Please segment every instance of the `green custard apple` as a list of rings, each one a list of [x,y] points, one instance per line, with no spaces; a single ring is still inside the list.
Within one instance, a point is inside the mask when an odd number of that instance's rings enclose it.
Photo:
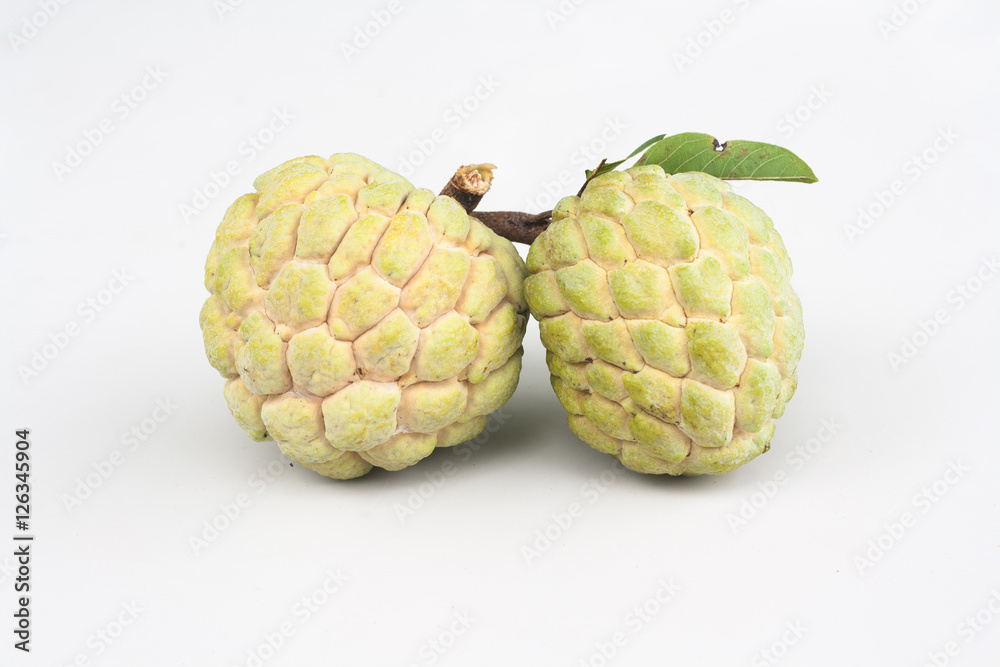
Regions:
[[[800,302],[789,283],[793,269],[783,242],[768,216],[721,179],[699,172],[667,174],[658,163],[603,173],[589,182],[580,196],[563,198],[553,211],[551,225],[530,245],[525,292],[532,315],[538,320],[554,390],[568,414],[569,427],[580,439],[637,472],[676,475],[722,474],[768,451],[777,419],[796,390],[796,368],[802,351],[804,332]]]
[[[255,179],[255,192],[239,197],[224,214],[206,264],[205,284],[210,294],[200,313],[207,358],[225,379],[224,397],[237,423],[253,440],[274,440],[287,457],[321,474],[338,479],[358,478],[375,466],[396,471],[425,458],[437,447],[450,447],[480,434],[489,414],[508,401],[518,382],[527,310],[523,290],[526,267],[511,243],[488,229],[451,198],[414,187],[404,178],[357,154],[336,154],[328,158],[312,156],[290,160]]]

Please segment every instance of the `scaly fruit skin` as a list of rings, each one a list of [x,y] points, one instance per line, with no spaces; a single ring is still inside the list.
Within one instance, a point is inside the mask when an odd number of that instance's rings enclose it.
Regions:
[[[227,210],[207,259],[205,285],[211,294],[201,310],[200,322],[209,361],[227,380],[223,394],[239,425],[255,440],[274,439],[287,457],[323,475],[346,480],[363,475],[376,466],[394,471],[416,463],[438,447],[450,447],[480,434],[490,413],[507,402],[517,385],[527,310],[523,294],[524,264],[510,242],[495,235],[452,200],[412,186],[407,180],[359,155],[337,153],[328,159],[312,156],[291,160],[257,177],[254,192],[241,197]]]
[[[527,260],[526,298],[539,326],[554,390],[568,414],[570,429],[595,449],[615,456],[625,466],[637,472],[678,475],[721,474],[737,468],[768,449],[777,419],[794,393],[804,334],[800,302],[788,283],[793,269],[781,239],[768,216],[720,179],[699,172],[666,175],[660,166],[651,165],[607,173],[592,180],[580,197],[565,197],[554,210],[551,225],[532,243]]]

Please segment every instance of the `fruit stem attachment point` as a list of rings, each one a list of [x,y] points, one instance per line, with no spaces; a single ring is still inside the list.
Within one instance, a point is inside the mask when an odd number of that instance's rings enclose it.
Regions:
[[[487,163],[466,165],[459,168],[445,187],[441,191],[439,195],[453,197],[469,214],[473,211],[490,188],[494,177],[493,170],[497,168],[495,164]]]
[[[538,235],[546,229],[551,220],[551,210],[536,214],[509,211],[479,212],[473,213],[485,194],[490,190],[494,176],[492,171],[498,167],[489,163],[460,166],[439,195],[452,197],[470,214],[497,234],[513,242],[531,244]]]

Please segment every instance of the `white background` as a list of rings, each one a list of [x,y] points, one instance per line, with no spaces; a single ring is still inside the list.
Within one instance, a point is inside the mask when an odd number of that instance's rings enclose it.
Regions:
[[[167,3],[73,2],[42,15],[39,1],[6,2],[2,11],[0,126],[0,293],[3,299],[0,464],[0,542],[12,545],[14,430],[32,429],[32,653],[13,650],[14,546],[0,546],[0,663],[14,665],[254,665],[342,664],[347,665],[923,665],[931,659],[963,667],[993,665],[1000,648],[1000,510],[997,503],[1000,282],[986,263],[1000,248],[996,167],[1000,9],[992,2],[901,2],[892,32],[890,0],[837,2],[408,2],[355,54],[343,50],[388,2],[242,2],[230,11],[204,0]],[[459,164],[491,160],[501,167],[484,209],[542,209],[578,188],[584,167],[601,157],[620,158],[651,135],[689,131],[778,142],[814,167],[819,184],[754,183],[735,186],[771,214],[792,255],[808,333],[799,386],[767,454],[724,478],[672,479],[613,472],[612,461],[575,439],[550,388],[535,324],[528,328],[522,384],[480,449],[442,450],[413,468],[341,484],[287,464],[272,443],[253,443],[239,430],[222,400],[222,380],[204,358],[198,324],[204,259],[223,211],[260,173],[293,156],[355,151],[397,170],[419,162],[408,176],[418,185],[438,189]],[[214,539],[205,527],[243,494],[250,500]],[[219,190],[211,178],[232,160],[239,171]],[[162,423],[149,422],[160,399],[176,406]],[[106,290],[117,270],[133,277],[117,295]],[[322,591],[330,570],[347,579],[335,593]],[[122,435],[143,426],[151,433],[131,448]],[[67,172],[59,168],[71,150],[89,153]],[[575,503],[582,509],[571,523],[557,519]],[[872,211],[871,224],[855,229],[861,208]],[[273,462],[274,481],[252,477]],[[661,580],[678,589],[661,603]],[[58,334],[73,323],[79,334],[67,340]]]

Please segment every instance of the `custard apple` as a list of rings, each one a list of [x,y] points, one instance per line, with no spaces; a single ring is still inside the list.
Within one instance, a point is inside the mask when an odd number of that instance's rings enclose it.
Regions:
[[[199,315],[209,362],[226,378],[224,397],[239,426],[254,440],[274,439],[285,456],[323,475],[344,480],[364,475],[374,466],[394,471],[414,464],[439,447],[453,446],[481,433],[489,414],[507,401],[517,386],[527,309],[523,293],[525,265],[509,241],[494,234],[449,197],[414,187],[404,178],[357,154],[335,154],[328,159],[312,156],[290,160],[255,179],[255,192],[239,197],[224,214],[206,264],[205,284],[210,294]]]
[[[768,216],[724,181],[700,172],[668,174],[657,164],[603,173],[589,182],[580,197],[564,197],[553,211],[551,225],[532,243],[527,260],[526,298],[539,327],[555,394],[567,412],[570,429],[593,448],[616,457],[624,466],[639,472],[677,475],[724,474],[768,450],[775,426],[796,388],[796,368],[802,351],[804,334],[800,302],[788,283],[793,269],[782,241]]]

